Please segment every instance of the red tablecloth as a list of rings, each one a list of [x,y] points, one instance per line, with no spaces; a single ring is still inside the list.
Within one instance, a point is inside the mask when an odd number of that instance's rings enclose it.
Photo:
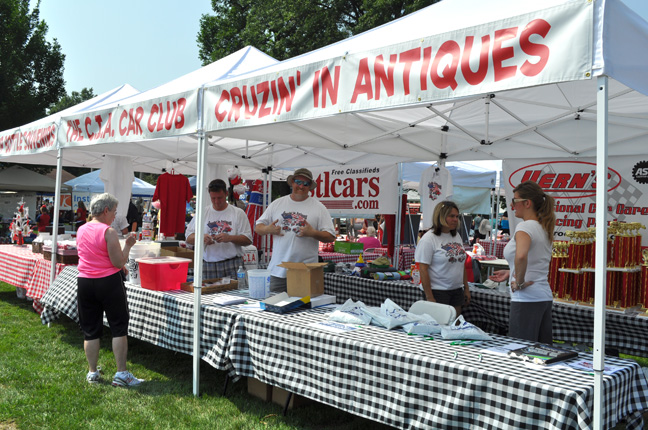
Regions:
[[[503,252],[504,248],[508,243],[508,241],[499,240],[495,242],[495,252],[491,252],[492,242],[487,240],[479,240],[479,244],[485,249],[486,254],[494,254],[498,258],[503,258]]]
[[[43,254],[36,254],[32,252],[30,246],[0,245],[0,280],[15,286],[26,289],[26,296],[34,300],[33,305],[34,308],[39,314],[42,309],[39,300],[45,293],[49,287],[50,283],[51,261],[44,259]],[[56,275],[67,265],[63,264],[56,264]]]

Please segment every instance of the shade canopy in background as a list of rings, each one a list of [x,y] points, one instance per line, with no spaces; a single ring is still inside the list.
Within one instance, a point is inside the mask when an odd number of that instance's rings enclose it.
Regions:
[[[0,170],[0,190],[5,191],[25,191],[44,192],[51,193],[55,191],[56,185],[56,181],[46,176],[25,168],[18,166],[11,166],[4,169]],[[68,186],[62,186],[62,192],[69,192],[72,188]]]
[[[70,186],[73,192],[104,193],[104,184],[100,177],[100,170],[93,171],[66,182],[65,185]],[[132,185],[132,196],[153,196],[156,187],[138,178],[134,178]]]

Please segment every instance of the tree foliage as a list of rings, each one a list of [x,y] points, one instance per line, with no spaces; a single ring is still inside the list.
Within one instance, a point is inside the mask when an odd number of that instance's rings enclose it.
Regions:
[[[249,45],[253,46],[281,61],[330,44],[388,22],[434,3],[440,0],[241,0],[212,0],[212,5],[215,15],[202,15],[198,40],[200,51],[200,58],[203,64],[208,64]]]
[[[30,11],[29,0],[0,0],[0,130],[12,128],[35,120],[44,116],[47,108],[65,94],[63,74],[65,57],[57,41],[50,42],[46,41],[47,24],[39,19],[39,1],[34,9]]]
[[[76,105],[82,102],[90,99],[96,96],[94,93],[92,88],[83,88],[80,92],[74,91],[69,95],[65,94],[60,100],[50,107],[49,114],[55,113]]]

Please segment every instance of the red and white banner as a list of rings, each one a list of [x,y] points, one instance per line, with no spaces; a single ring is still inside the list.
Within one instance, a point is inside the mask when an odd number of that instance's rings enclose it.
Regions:
[[[82,146],[102,143],[135,141],[190,134],[196,132],[198,119],[197,108],[197,90],[188,92],[98,111],[62,118],[61,125],[59,129],[58,137],[62,147]]]
[[[7,155],[17,155],[37,153],[51,150],[56,148],[56,128],[55,124],[51,123],[35,127],[29,128],[23,128],[6,131],[0,134],[0,156]]]
[[[346,167],[348,166],[339,166],[310,169],[313,174],[317,187],[312,191],[312,195],[325,205],[332,216],[345,215],[388,214],[395,214],[397,209],[397,195],[398,173],[397,164],[392,165],[373,165]]]
[[[507,202],[513,198],[513,188],[526,180],[537,182],[545,192],[555,198],[556,229],[554,235],[554,240],[566,240],[565,232],[569,230],[576,231],[583,231],[590,227],[596,227],[596,187],[597,183],[595,158],[583,158],[578,160],[562,159],[518,160],[504,160],[503,165],[503,173]],[[648,156],[608,157],[608,208],[607,221],[638,222],[648,226]],[[648,246],[648,230],[643,229],[638,232],[642,235],[642,246]],[[509,217],[512,232],[517,220],[509,210]]]
[[[430,102],[537,85],[590,78],[591,72],[593,6],[587,2],[571,2],[549,9],[369,51],[351,54],[211,87],[205,90],[205,130],[215,130],[293,120],[309,119],[342,113]]]

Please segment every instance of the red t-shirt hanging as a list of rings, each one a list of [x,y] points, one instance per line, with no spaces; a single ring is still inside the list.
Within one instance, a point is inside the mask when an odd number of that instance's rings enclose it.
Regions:
[[[167,236],[172,236],[176,233],[184,233],[185,229],[185,225],[186,203],[192,200],[193,194],[188,179],[183,175],[176,175],[165,173],[158,178],[152,201],[160,200],[161,204],[160,228],[160,232]]]

